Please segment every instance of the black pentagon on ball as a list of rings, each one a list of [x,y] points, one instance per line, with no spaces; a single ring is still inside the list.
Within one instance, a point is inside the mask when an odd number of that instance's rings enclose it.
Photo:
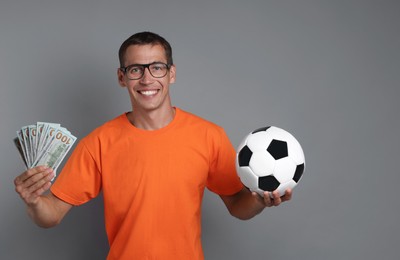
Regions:
[[[265,131],[271,127],[269,126],[265,127],[259,128],[253,131],[252,134],[256,134],[254,133]]]
[[[279,160],[280,159],[288,156],[288,152],[287,143],[284,141],[274,139],[271,142],[267,149],[267,150],[275,160]]]
[[[258,181],[258,185],[260,189],[271,192],[275,190],[279,187],[280,183],[274,176],[270,175],[266,176],[264,176],[259,178]]]
[[[252,152],[246,144],[240,151],[238,155],[238,160],[239,166],[249,166],[249,162],[251,157],[253,153]]]
[[[296,183],[299,181],[304,171],[304,162],[303,164],[297,165],[293,179]]]

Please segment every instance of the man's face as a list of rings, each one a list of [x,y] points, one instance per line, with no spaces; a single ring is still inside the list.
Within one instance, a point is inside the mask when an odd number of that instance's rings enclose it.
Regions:
[[[164,77],[160,78],[156,78],[152,76],[147,68],[145,70],[142,78],[135,80],[130,80],[122,71],[118,70],[118,79],[121,86],[127,88],[130,96],[133,110],[147,112],[159,109],[167,109],[171,107],[169,92],[169,84],[175,82],[175,66],[172,66]],[[127,48],[125,55],[125,67],[134,64],[149,64],[155,62],[160,62],[167,63],[167,61],[163,47],[159,45],[133,45]]]

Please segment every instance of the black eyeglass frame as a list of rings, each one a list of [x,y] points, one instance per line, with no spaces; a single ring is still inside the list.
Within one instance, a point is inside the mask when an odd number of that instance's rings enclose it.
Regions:
[[[161,62],[151,62],[153,63],[143,64],[132,64],[125,67],[120,67],[119,69],[126,75],[127,75],[127,71],[131,68],[137,66],[139,66],[143,68],[141,76],[136,78],[131,78],[127,77],[131,80],[137,80],[142,78],[144,74],[146,68],[147,68],[151,75],[155,78],[161,78],[165,77],[169,69],[171,68],[172,64],[169,64]],[[154,76],[151,71],[150,68],[150,66],[157,64],[158,64],[166,66],[167,69],[166,70],[165,74],[162,76]]]

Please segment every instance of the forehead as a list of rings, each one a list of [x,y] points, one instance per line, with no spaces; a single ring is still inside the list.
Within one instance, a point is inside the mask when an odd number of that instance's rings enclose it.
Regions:
[[[127,48],[125,55],[125,65],[133,64],[137,63],[138,64],[145,64],[155,62],[162,62],[166,63],[167,61],[165,52],[164,48],[160,45],[132,45]]]

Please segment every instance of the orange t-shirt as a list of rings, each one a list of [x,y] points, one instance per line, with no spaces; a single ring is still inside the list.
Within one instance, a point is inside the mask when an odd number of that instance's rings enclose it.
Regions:
[[[51,188],[53,194],[64,201],[74,205],[80,205],[97,196],[101,190],[103,191],[106,227],[110,248],[108,259],[174,259],[204,259],[201,244],[201,203],[205,187],[219,195],[231,195],[241,190],[242,186],[235,169],[235,150],[222,128],[201,118],[176,108],[176,116],[169,125],[159,130],[149,131],[136,128],[128,120],[125,113],[93,131],[79,143],[62,171]]]

